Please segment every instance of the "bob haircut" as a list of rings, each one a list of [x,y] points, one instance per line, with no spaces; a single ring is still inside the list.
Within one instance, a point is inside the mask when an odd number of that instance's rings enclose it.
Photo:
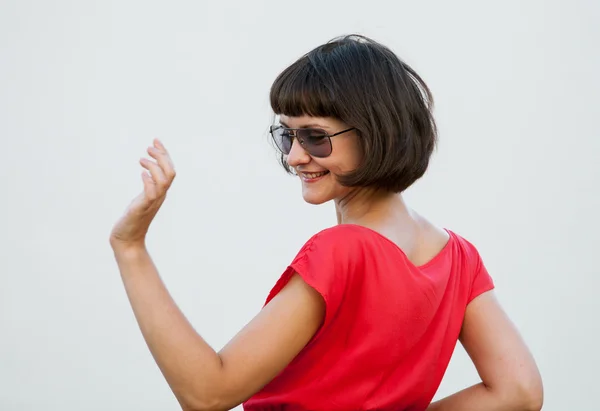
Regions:
[[[275,80],[270,91],[270,105],[276,115],[326,117],[338,119],[357,130],[363,159],[355,171],[336,177],[342,185],[353,187],[372,187],[398,193],[403,191],[424,175],[437,141],[437,131],[432,112],[433,98],[426,84],[412,68],[398,58],[390,49],[364,36],[354,34],[336,38],[310,51],[282,72]],[[283,154],[279,160],[288,173],[292,173]]]

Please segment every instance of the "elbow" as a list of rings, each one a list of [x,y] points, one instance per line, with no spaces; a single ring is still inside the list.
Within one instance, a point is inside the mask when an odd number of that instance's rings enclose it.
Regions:
[[[197,403],[188,403],[182,404],[182,411],[223,411],[228,409],[219,404],[211,403],[201,403],[195,402]]]
[[[211,393],[204,392],[201,396],[196,393],[178,396],[178,399],[183,411],[226,411],[231,409],[238,404],[231,401],[231,399],[227,400],[223,395],[218,395],[214,391]]]
[[[535,372],[532,373],[529,378],[525,379],[521,385],[521,389],[522,395],[524,399],[525,410],[530,411],[539,411],[542,409],[544,397],[543,382],[540,374],[536,366]]]
[[[172,390],[176,397],[181,407],[182,411],[225,411],[231,409],[236,404],[232,404],[230,399],[224,390],[226,386],[224,383],[225,379],[222,374],[215,373],[211,378],[205,378],[199,377],[193,378],[195,383],[183,385],[176,387],[171,386]]]
[[[541,411],[543,404],[543,389],[540,382],[539,386],[531,387],[524,387],[521,392],[522,406],[523,411]]]
[[[232,407],[225,406],[223,402],[216,399],[199,399],[196,397],[192,398],[188,398],[180,400],[180,404],[182,407],[182,411],[223,411],[228,410]]]
[[[510,390],[506,390],[504,396],[508,402],[512,404],[515,410],[528,411],[539,411],[542,409],[544,396],[541,377],[537,374],[528,378],[524,378],[516,379],[514,384]]]
[[[183,411],[227,411],[239,405],[233,398],[234,398],[226,377],[223,373],[214,373],[212,377],[208,379],[200,378],[195,378],[197,384],[192,384],[180,387],[178,390],[173,390],[178,400]]]

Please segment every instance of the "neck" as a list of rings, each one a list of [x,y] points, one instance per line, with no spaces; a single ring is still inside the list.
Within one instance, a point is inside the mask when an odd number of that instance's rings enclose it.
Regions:
[[[412,219],[411,212],[407,206],[401,194],[392,193],[366,188],[360,188],[352,191],[344,197],[335,200],[336,211],[338,218],[338,224],[354,224],[367,226],[369,227],[378,226],[392,220],[401,220]]]

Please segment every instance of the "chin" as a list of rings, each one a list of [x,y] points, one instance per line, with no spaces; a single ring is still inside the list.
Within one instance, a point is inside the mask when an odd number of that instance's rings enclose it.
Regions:
[[[314,205],[320,205],[335,199],[340,196],[340,191],[343,191],[343,188],[339,187],[337,183],[333,183],[327,179],[328,175],[324,180],[316,183],[310,183],[302,182],[302,196],[305,202]]]
[[[333,196],[329,195],[326,193],[310,190],[303,189],[302,194],[304,201],[310,204],[314,205],[318,205],[323,204],[333,199]]]
[[[318,197],[312,196],[308,196],[304,195],[303,197],[305,201],[306,202],[313,205],[319,205],[327,202],[331,200],[330,198]]]

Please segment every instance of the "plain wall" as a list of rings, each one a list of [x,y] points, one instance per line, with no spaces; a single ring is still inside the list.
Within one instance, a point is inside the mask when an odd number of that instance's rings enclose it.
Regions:
[[[533,351],[544,379],[547,411],[597,409],[597,371],[600,364],[598,253],[600,193],[600,77],[600,4],[596,1],[314,1],[187,2],[129,1],[0,1],[0,410],[175,410],[179,407],[148,351],[130,309],[107,238],[113,224],[141,188],[139,160],[154,137],[160,137],[170,150],[179,175],[149,235],[150,250],[171,293],[200,334],[218,350],[259,311],[270,288],[301,246],[314,233],[335,223],[333,204],[314,207],[302,202],[299,183],[280,169],[266,132],[271,120],[267,91],[277,74],[305,52],[337,35],[353,32],[363,33],[389,46],[419,72],[433,91],[441,139],[427,175],[406,193],[408,203],[436,223],[462,235],[477,245],[496,283],[498,296]],[[437,398],[478,382],[477,374],[464,351],[458,346]]]

